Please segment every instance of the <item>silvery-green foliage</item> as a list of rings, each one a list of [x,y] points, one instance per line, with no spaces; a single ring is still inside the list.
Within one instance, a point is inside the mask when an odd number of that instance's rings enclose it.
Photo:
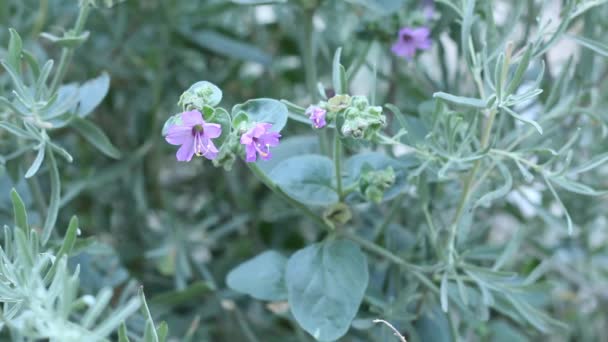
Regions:
[[[523,1],[489,0],[354,0],[62,1],[12,0],[0,2],[0,194],[0,218],[3,224],[0,287],[2,307],[0,340],[238,341],[399,341],[388,327],[372,323],[375,318],[389,321],[408,341],[565,340],[596,341],[605,339],[608,225],[606,214],[606,118],[608,6],[604,0]],[[217,160],[175,163],[175,150],[158,136],[180,120],[180,111],[195,108],[222,127]],[[269,160],[245,165],[240,137],[256,121],[270,121],[282,137]],[[429,26],[432,47],[407,60],[392,55],[391,46],[403,26]],[[315,129],[306,113],[311,104],[327,110],[327,126]],[[70,220],[68,213],[77,213],[80,221]]]

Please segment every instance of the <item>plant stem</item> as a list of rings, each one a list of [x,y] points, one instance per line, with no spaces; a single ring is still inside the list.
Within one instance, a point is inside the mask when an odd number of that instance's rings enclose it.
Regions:
[[[59,65],[57,69],[51,84],[50,90],[51,94],[56,92],[65,75],[68,66],[70,65],[74,50],[74,47],[63,47],[61,55]],[[88,2],[84,2],[80,8],[78,16],[72,34],[77,37],[81,34],[87,19],[88,15],[90,11],[90,6]]]
[[[471,193],[473,183],[481,164],[482,159],[477,159],[474,164],[473,167],[470,171],[465,180],[464,187],[454,219],[450,227],[448,251],[448,264],[452,266],[454,259],[455,243],[459,222],[463,214]],[[497,108],[491,108],[490,112],[483,131],[481,141],[481,150],[486,149],[488,145],[490,136],[497,112]]]
[[[336,128],[336,131],[334,137],[334,145],[333,156],[335,168],[335,174],[336,180],[337,192],[341,201],[344,199],[344,195],[342,183],[341,161],[342,155],[342,146],[340,138]]]
[[[297,200],[293,198],[287,194],[281,189],[259,168],[257,164],[253,163],[247,163],[247,165],[252,172],[257,176],[259,180],[263,183],[271,190],[290,204],[301,211],[314,221],[320,225],[329,229],[331,228],[325,221],[306,206]]]

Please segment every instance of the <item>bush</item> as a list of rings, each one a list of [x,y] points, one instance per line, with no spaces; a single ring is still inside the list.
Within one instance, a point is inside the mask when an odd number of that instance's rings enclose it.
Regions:
[[[14,341],[335,341],[557,340],[599,341],[605,339],[608,223],[606,216],[606,116],[608,7],[603,0],[524,1],[426,0],[322,0],[94,1],[9,0],[1,3],[0,94],[0,194],[0,218],[5,223],[0,254],[0,337]]]

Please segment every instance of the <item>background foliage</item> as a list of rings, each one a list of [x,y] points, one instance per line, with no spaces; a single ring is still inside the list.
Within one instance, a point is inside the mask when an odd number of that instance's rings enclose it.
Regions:
[[[0,222],[5,224],[0,266],[1,336],[16,342],[48,338],[52,341],[108,340],[181,341],[313,341],[312,334],[323,340],[397,341],[388,327],[371,323],[377,317],[391,322],[409,341],[492,340],[605,340],[608,269],[606,201],[606,119],[608,7],[600,0],[528,1],[441,0],[434,3],[434,15],[428,20],[422,13],[428,1],[386,0],[215,1],[158,0],[96,1],[10,0],[0,2],[0,60]],[[175,149],[160,136],[165,120],[180,110],[176,104],[182,92],[201,79],[220,86],[225,109],[258,97],[293,101],[281,144],[274,152],[274,159],[258,166],[289,195],[311,208],[316,221],[269,190],[240,160],[229,172],[197,157],[190,163],[175,162]],[[367,96],[372,104],[383,106],[388,126],[367,142],[344,139],[344,186],[358,184],[364,162],[381,169],[392,166],[397,179],[378,204],[356,195],[345,199],[331,190],[334,164],[329,131],[314,131],[297,110],[336,92]],[[425,25],[432,29],[433,47],[410,61],[393,56],[390,49],[400,27]],[[348,205],[353,218],[330,231],[321,217],[339,199]],[[326,295],[333,300],[322,304],[322,315],[315,314],[315,300]],[[312,189],[302,189],[311,173],[319,183]]]

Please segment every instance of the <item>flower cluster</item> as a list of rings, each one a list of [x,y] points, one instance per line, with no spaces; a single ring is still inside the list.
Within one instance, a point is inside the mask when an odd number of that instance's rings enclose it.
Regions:
[[[339,94],[325,101],[321,101],[318,105],[312,105],[307,108],[305,113],[310,119],[314,128],[321,128],[327,125],[327,122],[337,121],[338,116],[344,119],[340,121],[339,130],[340,134],[345,137],[351,137],[357,139],[365,139],[370,140],[386,123],[386,118],[382,113],[382,106],[370,106],[366,97],[362,96],[351,96],[344,94]]]
[[[370,140],[386,123],[386,118],[382,113],[382,107],[378,106],[370,106],[367,99],[362,96],[354,96],[352,99],[352,105],[347,108],[344,112],[344,123],[341,128],[341,132],[344,136],[358,139],[362,138]]]
[[[237,154],[244,150],[245,162],[254,162],[259,158],[266,161],[272,157],[270,148],[278,145],[281,136],[278,132],[272,131],[273,124],[265,122],[254,122],[247,120],[239,125],[238,129],[233,130],[228,113],[223,108],[214,108],[221,100],[222,95],[220,89],[205,80],[194,84],[182,94],[178,103],[185,111],[169,119],[163,130],[166,140],[169,144],[181,146],[176,153],[177,161],[191,162],[193,155],[200,156],[213,161],[215,166],[222,166],[229,171],[234,162]],[[220,150],[216,146],[213,139],[221,139]],[[223,132],[222,121],[226,124]]]
[[[380,203],[384,196],[384,192],[388,189],[395,183],[396,177],[395,173],[392,167],[389,167],[383,170],[373,170],[371,167],[364,169],[359,182],[360,190],[366,199],[375,203]]]

